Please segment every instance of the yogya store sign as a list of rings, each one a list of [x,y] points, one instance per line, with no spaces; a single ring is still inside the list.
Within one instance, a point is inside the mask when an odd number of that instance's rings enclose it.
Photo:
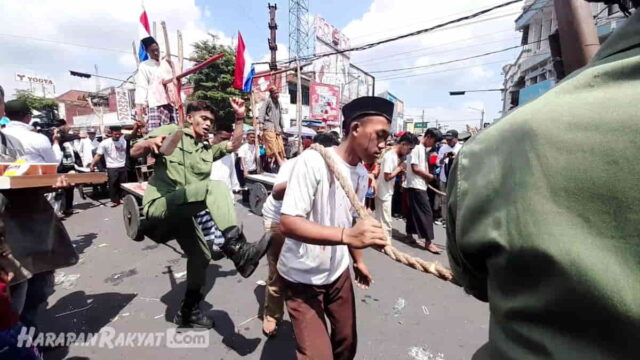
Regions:
[[[16,73],[16,78],[15,76],[16,81],[23,82],[27,82],[35,84],[40,84],[49,86],[53,86],[55,85],[53,81],[47,78],[43,77],[33,76],[20,73]]]

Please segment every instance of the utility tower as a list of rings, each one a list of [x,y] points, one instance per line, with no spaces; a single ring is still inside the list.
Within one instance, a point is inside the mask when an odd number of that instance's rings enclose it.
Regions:
[[[309,0],[289,0],[289,53],[290,59],[301,58],[309,54],[310,48],[310,27],[308,14],[309,10]]]

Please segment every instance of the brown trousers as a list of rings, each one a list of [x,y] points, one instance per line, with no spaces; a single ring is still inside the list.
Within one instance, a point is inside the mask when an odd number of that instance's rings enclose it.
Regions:
[[[283,282],[286,288],[286,304],[292,322],[297,343],[297,359],[302,360],[310,359],[317,360],[349,360],[354,359],[357,347],[357,338],[355,302],[351,276],[348,269],[332,284],[316,286],[291,282],[283,278]],[[325,316],[329,319],[331,327],[331,333],[328,332]]]
[[[268,265],[269,266],[267,283],[265,293],[265,300],[263,316],[268,316],[279,321],[282,320],[284,312],[284,298],[282,292],[282,279],[277,271],[277,264],[282,247],[284,243],[284,236],[280,231],[280,227],[278,223],[270,223],[265,221],[264,226],[266,231],[271,232],[271,239],[270,246],[267,253]]]

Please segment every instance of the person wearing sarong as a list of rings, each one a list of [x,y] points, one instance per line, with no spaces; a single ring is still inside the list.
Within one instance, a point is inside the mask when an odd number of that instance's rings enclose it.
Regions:
[[[427,155],[427,148],[434,146],[437,137],[434,132],[435,129],[428,129],[420,143],[413,150],[408,161],[407,178],[407,184],[406,189],[408,194],[409,206],[406,227],[407,234],[410,238],[414,233],[424,240],[426,250],[435,254],[440,254],[441,250],[432,242],[434,238],[433,217],[433,212],[430,205],[427,191],[428,187],[427,184],[435,177],[429,171]]]

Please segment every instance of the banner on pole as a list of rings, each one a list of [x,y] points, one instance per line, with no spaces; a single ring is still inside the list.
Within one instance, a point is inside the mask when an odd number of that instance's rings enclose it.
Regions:
[[[310,92],[311,99],[310,104],[310,111],[312,119],[322,120],[333,126],[339,125],[340,117],[340,90],[338,86],[330,85],[316,82],[312,82]]]

